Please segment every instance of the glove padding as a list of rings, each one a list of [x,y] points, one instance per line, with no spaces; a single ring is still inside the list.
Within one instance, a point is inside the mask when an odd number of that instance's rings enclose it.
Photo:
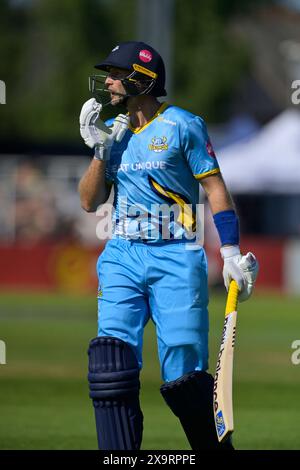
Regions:
[[[239,289],[239,301],[241,302],[246,300],[251,296],[258,273],[259,266],[255,256],[250,252],[243,256],[241,254],[238,246],[229,246],[227,247],[222,247],[221,252],[224,262],[223,273],[224,283],[227,290],[228,291],[231,280],[235,280],[237,282]]]
[[[120,114],[116,117],[112,125],[108,127],[104,122],[99,119],[99,115],[102,109],[102,104],[97,102],[95,98],[92,98],[85,102],[81,110],[79,121],[80,123],[80,133],[86,145],[91,148],[95,148],[95,156],[101,159],[108,159],[110,155],[110,151],[114,141],[120,142],[128,128],[129,120],[128,116]]]

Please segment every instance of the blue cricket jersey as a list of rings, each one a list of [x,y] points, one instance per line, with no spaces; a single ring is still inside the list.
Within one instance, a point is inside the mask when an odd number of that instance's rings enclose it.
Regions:
[[[199,180],[209,175],[215,174],[220,172],[219,166],[207,133],[206,126],[202,118],[178,107],[163,103],[150,121],[144,126],[136,130],[130,127],[120,143],[115,142],[112,148],[110,161],[106,165],[106,179],[109,184],[113,184],[115,192],[113,222],[113,236],[129,239],[142,239],[151,242],[167,241],[177,239],[192,240],[196,227],[196,206],[199,202]],[[114,119],[109,119],[106,124],[111,125]]]

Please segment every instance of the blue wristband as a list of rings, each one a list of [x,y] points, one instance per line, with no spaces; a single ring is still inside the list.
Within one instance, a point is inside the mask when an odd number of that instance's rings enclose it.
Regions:
[[[226,210],[217,213],[213,216],[214,222],[219,234],[221,245],[239,245],[239,221],[237,216],[234,210]]]

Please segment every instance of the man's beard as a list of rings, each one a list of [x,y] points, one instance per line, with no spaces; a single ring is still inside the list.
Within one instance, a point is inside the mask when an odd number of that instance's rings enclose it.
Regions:
[[[124,104],[128,96],[128,95],[115,92],[110,92],[110,96],[111,100],[110,102],[112,106],[116,106],[122,104]]]

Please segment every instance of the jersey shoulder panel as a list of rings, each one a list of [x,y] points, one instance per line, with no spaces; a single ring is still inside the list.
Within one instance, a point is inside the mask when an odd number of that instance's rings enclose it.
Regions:
[[[166,110],[165,118],[174,121],[178,127],[180,138],[180,145],[183,153],[194,176],[198,180],[212,174],[219,173],[220,169],[208,134],[206,124],[203,118],[181,108],[174,106],[172,106]]]
[[[166,118],[171,119],[173,118],[175,120],[180,124],[184,126],[188,125],[189,123],[195,119],[196,119],[205,124],[203,118],[194,114],[194,113],[174,105],[170,105],[165,111],[164,114]]]

